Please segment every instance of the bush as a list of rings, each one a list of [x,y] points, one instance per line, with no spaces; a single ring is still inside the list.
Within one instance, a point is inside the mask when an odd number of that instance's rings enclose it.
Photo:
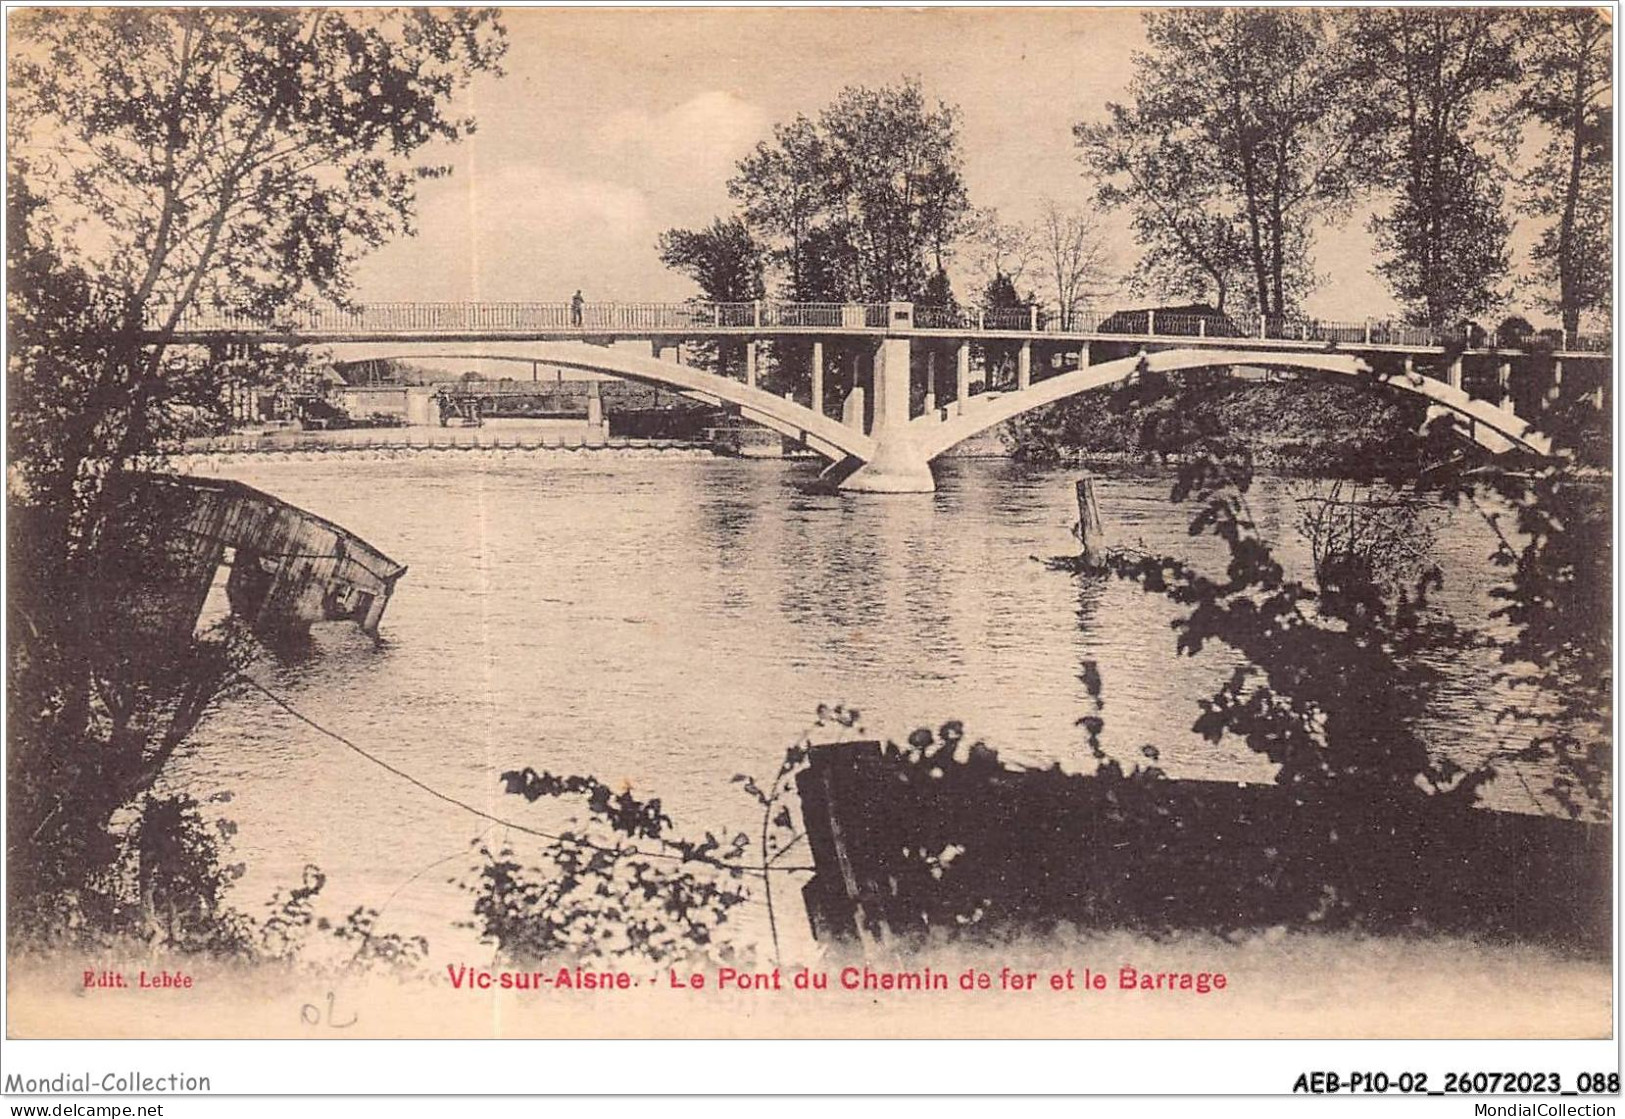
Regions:
[[[1150,372],[1122,386],[1085,393],[1015,418],[1002,432],[1007,447],[1017,460],[1046,464],[1084,460],[1093,455],[1124,455],[1140,459],[1156,459],[1198,436],[1226,436],[1248,446],[1257,460],[1280,469],[1369,480],[1399,471],[1413,475],[1421,468],[1418,447],[1425,409],[1418,401],[1313,378],[1261,382],[1240,380],[1217,371],[1200,371],[1173,378]]]
[[[661,964],[710,957],[733,960],[733,949],[719,936],[732,911],[747,898],[740,861],[750,842],[742,833],[725,842],[710,832],[698,843],[671,838],[672,822],[657,799],[642,802],[627,791],[617,793],[594,777],[553,775],[528,768],[502,774],[508,792],[534,802],[542,798],[574,797],[586,810],[586,819],[554,834],[532,831],[542,841],[540,866],[521,863],[512,847],[475,841],[479,859],[475,880],[462,885],[474,898],[474,921],[466,923],[510,961],[526,964],[560,961],[585,964],[628,957]]]

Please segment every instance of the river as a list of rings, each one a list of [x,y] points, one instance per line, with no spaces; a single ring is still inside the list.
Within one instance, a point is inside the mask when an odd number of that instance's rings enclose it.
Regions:
[[[1235,663],[1218,647],[1193,658],[1175,656],[1172,605],[1125,582],[1055,573],[1033,559],[1075,552],[1073,471],[1033,470],[1005,460],[944,460],[935,495],[881,497],[814,493],[812,463],[601,453],[451,452],[320,456],[290,461],[243,456],[214,469],[345,525],[408,566],[375,644],[347,626],[318,627],[306,656],[261,657],[251,674],[307,717],[438,791],[501,818],[537,825],[544,809],[503,793],[498,774],[513,767],[590,774],[661,801],[688,834],[757,827],[760,817],[732,775],[770,776],[822,703],[855,705],[871,735],[895,737],[955,717],[1011,760],[1088,769],[1089,755],[1075,721],[1089,709],[1079,670],[1091,658],[1101,666],[1106,748],[1129,764],[1152,742],[1174,776],[1267,780],[1271,768],[1237,742],[1209,744],[1188,730],[1198,706]],[[232,899],[258,917],[275,887],[296,884],[306,862],[325,870],[335,913],[360,905],[384,909],[383,928],[427,934],[437,954],[471,945],[469,896],[448,879],[471,878],[471,839],[526,840],[427,794],[257,696],[234,693],[208,717],[174,768],[173,780],[238,823],[234,856],[249,866]],[[1169,505],[1170,475],[1129,471],[1099,479],[1097,494],[1113,542],[1217,561],[1217,545],[1188,537],[1186,512]],[[1446,583],[1437,600],[1458,622],[1489,625],[1492,537],[1475,512],[1440,507],[1427,513]],[[1496,723],[1490,657],[1452,658],[1429,737],[1464,762],[1516,739],[1516,728]],[[1306,569],[1309,549],[1295,528],[1304,483],[1264,478],[1250,498],[1254,515],[1291,567]],[[1535,811],[1538,775],[1495,783],[1487,799],[1504,808]]]

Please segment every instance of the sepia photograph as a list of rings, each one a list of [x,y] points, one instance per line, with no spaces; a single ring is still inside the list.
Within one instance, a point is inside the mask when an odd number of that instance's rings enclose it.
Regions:
[[[5,1031],[8,1039],[1606,1039],[1614,1037],[1614,7],[10,7],[6,14],[6,500]],[[1617,1068],[1530,1063],[1388,1069],[1402,1092],[1618,1094]],[[201,1073],[37,1076],[14,1065],[6,1093],[219,1092]]]

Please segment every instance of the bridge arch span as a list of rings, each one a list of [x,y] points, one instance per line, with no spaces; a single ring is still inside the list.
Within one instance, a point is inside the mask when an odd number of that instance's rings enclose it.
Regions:
[[[1362,358],[1346,353],[1307,353],[1179,349],[1143,354],[1094,365],[1034,383],[1023,391],[970,397],[963,412],[955,414],[951,403],[946,420],[931,412],[909,423],[913,452],[930,461],[966,439],[1027,412],[1083,392],[1121,382],[1140,371],[1180,372],[1210,367],[1245,365],[1295,369],[1370,380],[1375,372]],[[1488,401],[1474,399],[1461,389],[1417,374],[1383,376],[1379,383],[1429,399],[1432,407],[1461,417],[1469,437],[1494,454],[1517,449],[1544,455],[1550,452],[1549,441],[1534,432],[1528,422]]]
[[[701,369],[592,344],[572,342],[544,342],[490,346],[489,352],[447,351],[443,343],[419,349],[390,345],[387,355],[377,343],[336,343],[327,347],[336,361],[391,357],[530,362],[601,374],[675,391],[706,403],[724,402],[736,406],[743,417],[797,441],[835,462],[850,458],[868,461],[874,457],[876,446],[873,437],[816,412],[802,404],[755,387]]]

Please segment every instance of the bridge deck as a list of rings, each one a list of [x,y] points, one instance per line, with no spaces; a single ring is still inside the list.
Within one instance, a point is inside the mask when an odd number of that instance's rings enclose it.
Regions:
[[[1121,312],[1105,317],[1052,315],[1031,307],[982,312],[908,304],[805,304],[764,301],[755,303],[540,303],[386,303],[349,309],[315,308],[270,323],[206,310],[187,314],[177,323],[176,341],[370,342],[508,342],[640,339],[817,337],[906,335],[950,341],[1041,342],[1059,346],[1138,341],[1147,344],[1301,351],[1305,348],[1424,354],[1457,350],[1474,354],[1500,353],[1512,357],[1527,352],[1519,339],[1500,340],[1482,333],[1436,333],[1420,327],[1383,321],[1339,322],[1309,319],[1263,318],[1243,325],[1223,316]],[[1563,358],[1605,358],[1611,354],[1611,336],[1552,333],[1543,349]]]

